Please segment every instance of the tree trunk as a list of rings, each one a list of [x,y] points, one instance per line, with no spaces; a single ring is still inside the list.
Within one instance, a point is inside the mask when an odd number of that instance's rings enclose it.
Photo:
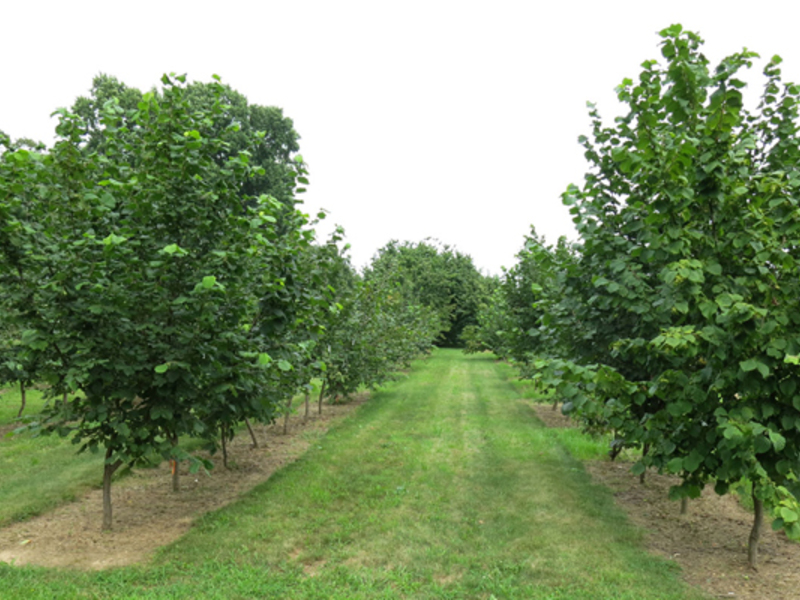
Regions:
[[[63,395],[62,400],[62,404],[64,408],[66,408],[68,404],[68,392],[65,392]]]
[[[106,462],[104,466],[103,485],[103,512],[102,531],[108,531],[112,529],[112,513],[111,490],[111,481],[114,473],[123,462],[118,460],[114,463],[110,463]],[[110,460],[112,451],[109,447],[106,452],[106,461]]]
[[[306,392],[305,397],[305,405],[304,422],[308,420],[310,412],[310,394]]]
[[[180,492],[180,483],[179,474],[178,461],[174,459],[170,460],[172,471],[172,488],[173,492]],[[170,440],[173,447],[177,447],[178,441],[177,436],[172,436]]]
[[[616,446],[613,446],[609,451],[610,462],[614,462],[621,452],[622,448],[621,444]]]
[[[323,381],[320,391],[318,402],[318,414],[322,414],[322,405],[324,397],[325,389],[326,385],[326,381]]]
[[[221,442],[223,458],[223,466],[227,469],[229,469],[228,463],[228,459],[226,441],[227,433],[226,429],[227,429],[225,425],[221,425]]]
[[[286,435],[288,431],[288,426],[289,418],[293,400],[291,395],[287,400],[285,416],[284,415],[283,434]]]
[[[643,446],[642,455],[643,458],[647,456],[649,451],[650,445],[649,443],[645,443]],[[646,473],[646,468],[645,466],[645,471],[641,472],[639,480],[642,485],[645,483]]]
[[[556,398],[553,403],[552,408],[553,411],[557,410],[558,405],[558,401]]]
[[[254,448],[258,448],[259,447],[257,439],[249,421],[246,417],[244,420],[251,437],[253,443],[252,447]]]
[[[21,417],[26,406],[26,388],[24,383],[20,381],[20,391],[21,403],[17,418]]]
[[[748,547],[748,562],[751,568],[757,569],[758,546],[763,524],[763,513],[764,509],[762,501],[756,497],[755,488],[754,488],[752,496],[754,507],[754,517],[753,526],[750,533]]]
[[[682,515],[686,515],[688,512],[688,497],[684,496],[681,500],[680,513]]]

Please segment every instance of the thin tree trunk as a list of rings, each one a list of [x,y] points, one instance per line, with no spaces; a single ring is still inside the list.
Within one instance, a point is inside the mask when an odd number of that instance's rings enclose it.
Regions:
[[[304,422],[308,420],[310,412],[310,394],[307,392],[305,395],[305,405]]]
[[[179,468],[178,461],[174,459],[171,459],[172,477],[172,488],[173,492],[179,492],[180,490]],[[170,439],[173,447],[177,447],[178,441],[177,436],[172,436]]]
[[[228,463],[228,459],[226,441],[227,433],[226,429],[227,429],[225,425],[221,425],[221,442],[223,458],[223,466],[227,469],[229,469]]]
[[[318,402],[318,414],[322,414],[322,405],[324,397],[325,389],[326,385],[326,381],[323,381],[320,391]]]
[[[252,448],[257,448],[259,447],[257,439],[249,421],[246,417],[244,420],[251,437],[253,444]]]
[[[682,515],[686,515],[688,512],[688,497],[684,496],[681,500],[680,513]]]
[[[102,531],[108,531],[112,529],[112,512],[111,489],[112,476],[123,462],[119,460],[114,463],[108,463],[104,464],[103,486],[103,512]],[[112,457],[112,451],[109,447],[106,452],[106,462]]]
[[[287,400],[285,416],[284,415],[283,434],[286,435],[288,431],[288,426],[289,418],[293,400],[291,395]]]
[[[558,404],[558,399],[554,399],[553,403],[552,408],[553,411],[557,410]]]
[[[66,408],[68,404],[68,392],[66,392],[63,394],[62,401],[62,406]]]
[[[17,415],[18,420],[22,415],[22,413],[25,409],[26,399],[26,395],[25,384],[20,381],[19,384],[19,396],[20,400],[19,411]]]
[[[20,382],[20,389],[21,405],[18,413],[17,418],[21,417],[26,406],[26,388],[24,382]]]
[[[751,568],[757,569],[758,548],[763,522],[763,514],[764,510],[763,503],[760,499],[756,497],[754,488],[752,496],[754,507],[754,517],[753,526],[750,533],[748,547],[748,562]]]
[[[648,453],[650,448],[650,444],[646,442],[643,446],[642,455],[643,458],[647,456]],[[646,469],[645,467],[645,471],[641,472],[639,480],[640,480],[640,484],[644,484],[645,483],[646,473]]]

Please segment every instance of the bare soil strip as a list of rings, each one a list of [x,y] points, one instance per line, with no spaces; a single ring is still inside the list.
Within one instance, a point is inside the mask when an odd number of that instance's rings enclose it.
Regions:
[[[800,544],[790,541],[781,533],[774,532],[767,526],[762,533],[758,571],[751,570],[747,563],[746,545],[752,523],[752,514],[743,508],[734,495],[718,496],[708,487],[700,498],[690,501],[687,515],[680,516],[679,503],[668,500],[668,489],[679,481],[676,477],[648,472],[644,486],[630,471],[630,463],[615,463],[607,460],[586,463],[586,469],[597,483],[607,486],[613,491],[617,503],[635,524],[643,529],[648,550],[655,554],[671,559],[680,565],[685,580],[714,597],[753,600],[795,600],[800,597]],[[570,421],[559,410],[553,411],[551,405],[533,404],[538,417],[549,427],[570,426]]]
[[[25,564],[95,570],[138,563],[150,559],[158,548],[173,542],[186,533],[196,519],[205,513],[222,507],[271,476],[276,470],[300,457],[315,439],[367,400],[367,393],[356,395],[348,404],[324,406],[322,416],[313,411],[307,423],[299,415],[291,418],[289,434],[282,435],[283,420],[268,427],[255,427],[260,447],[253,450],[248,432],[241,432],[228,446],[230,470],[223,468],[220,454],[214,458],[216,466],[209,476],[204,473],[190,474],[184,469],[181,473],[181,492],[171,492],[171,475],[167,462],[154,469],[139,469],[113,485],[114,529],[110,532],[101,532],[102,508],[102,490],[93,490],[80,499],[40,516],[0,529],[0,561],[21,565]]]

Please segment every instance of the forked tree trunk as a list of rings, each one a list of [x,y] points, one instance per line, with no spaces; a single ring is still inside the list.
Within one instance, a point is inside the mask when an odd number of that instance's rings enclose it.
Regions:
[[[291,395],[287,400],[286,406],[286,410],[284,418],[283,430],[283,434],[286,435],[288,431],[288,425],[293,399]]]
[[[304,422],[308,420],[310,412],[310,394],[307,392],[305,395],[305,405]]]
[[[252,446],[253,448],[257,448],[259,447],[257,439],[249,421],[246,417],[244,420],[251,437],[252,441]]]
[[[650,444],[646,442],[643,446],[642,455],[643,458],[647,456],[650,448]],[[646,475],[646,468],[645,466],[645,471],[641,472],[639,480],[640,480],[640,484],[644,484],[645,483]]]
[[[754,507],[754,515],[753,526],[750,533],[748,547],[748,562],[751,568],[757,569],[758,548],[763,522],[763,515],[764,509],[762,500],[756,497],[754,488],[752,496]]]
[[[104,465],[103,486],[103,512],[102,531],[108,531],[112,529],[112,513],[111,490],[111,485],[112,477],[116,470],[121,466],[122,462],[119,460],[113,463],[107,462],[112,456],[112,451],[109,447],[106,452],[106,462]]]
[[[325,389],[326,385],[326,381],[323,381],[320,391],[318,402],[318,414],[322,414],[322,405],[324,397]]]
[[[20,391],[21,403],[17,418],[21,417],[26,406],[26,388],[24,383],[20,381]]]

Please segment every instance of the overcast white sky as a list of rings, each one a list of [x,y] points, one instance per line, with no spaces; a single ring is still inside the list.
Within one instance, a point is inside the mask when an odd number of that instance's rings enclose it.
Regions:
[[[668,2],[608,0],[588,2],[462,1],[240,1],[214,2],[159,0],[128,2],[78,0],[13,2],[0,1],[3,59],[0,128],[13,137],[30,137],[51,143],[55,121],[48,115],[89,90],[93,76],[103,71],[146,91],[166,72],[187,73],[191,79],[208,81],[214,72],[253,103],[282,107],[301,136],[301,153],[309,165],[311,184],[305,200],[309,212],[323,207],[330,212],[329,223],[345,226],[355,266],[363,266],[376,250],[391,239],[418,241],[432,236],[470,255],[484,272],[499,273],[501,266],[510,266],[531,224],[552,243],[561,235],[576,235],[559,196],[569,183],[581,184],[586,167],[576,137],[590,131],[585,101],[594,101],[609,120],[619,111],[613,89],[626,77],[636,78],[643,60],[660,58],[658,31],[676,22],[702,34],[711,63],[746,46],[766,58],[782,55],[785,80],[800,81],[799,2],[676,0]],[[763,61],[752,69],[758,83]]]

